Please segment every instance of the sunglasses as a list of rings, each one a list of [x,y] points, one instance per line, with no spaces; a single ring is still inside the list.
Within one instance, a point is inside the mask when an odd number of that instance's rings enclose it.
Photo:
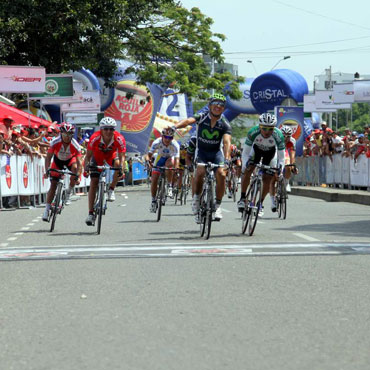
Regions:
[[[115,129],[114,128],[106,127],[104,128],[103,129],[103,130],[108,131],[114,131]]]
[[[212,106],[216,106],[225,107],[226,105],[226,103],[219,101],[213,101],[215,102],[211,102],[210,105]]]
[[[274,129],[274,127],[272,127],[260,126],[260,129],[266,131],[273,131]]]
[[[173,136],[171,136],[163,135],[163,138],[170,140],[174,139],[173,138]]]
[[[63,132],[62,135],[65,136],[72,137],[73,135],[73,133],[69,133]]]

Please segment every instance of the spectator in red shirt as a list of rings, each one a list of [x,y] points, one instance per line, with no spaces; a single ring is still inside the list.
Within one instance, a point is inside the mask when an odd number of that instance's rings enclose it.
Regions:
[[[114,190],[118,182],[119,178],[123,176],[125,165],[125,161],[126,145],[124,137],[117,131],[115,131],[117,124],[113,118],[109,117],[105,117],[99,122],[100,130],[96,132],[90,137],[85,160],[85,174],[90,174],[91,180],[88,198],[89,214],[86,220],[86,224],[89,226],[93,226],[95,220],[93,210],[94,202],[98,185],[100,173],[102,171],[96,170],[89,171],[89,166],[100,166],[104,164],[104,162],[113,167],[119,167],[123,170],[121,172],[115,171],[108,193],[108,201],[114,201],[115,197]]]

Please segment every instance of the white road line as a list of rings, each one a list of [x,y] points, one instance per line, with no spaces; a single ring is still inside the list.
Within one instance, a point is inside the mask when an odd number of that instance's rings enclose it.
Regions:
[[[9,243],[0,243],[0,247],[7,247]]]
[[[126,204],[122,204],[121,207],[126,207],[127,205]]]
[[[17,240],[17,237],[10,237],[6,240],[11,241]]]
[[[128,196],[124,196],[125,199],[128,199]]]
[[[25,233],[21,232],[17,232],[13,235],[22,235]]]
[[[32,223],[28,223],[27,226],[34,226],[34,223],[30,222]]]
[[[36,219],[32,220],[33,223],[35,223],[40,221],[40,219]]]
[[[233,212],[224,208],[220,208],[223,209],[221,210],[227,213],[231,213]]]
[[[22,227],[21,230],[28,230],[31,228],[29,227]]]
[[[43,216],[38,216],[37,219],[41,219],[42,217]]]
[[[295,235],[303,239],[310,241],[320,241],[320,240],[306,235],[301,233],[293,233],[293,235]]]

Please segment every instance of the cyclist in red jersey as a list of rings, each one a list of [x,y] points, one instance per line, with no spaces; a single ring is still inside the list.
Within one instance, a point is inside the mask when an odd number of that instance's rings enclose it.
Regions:
[[[74,186],[80,182],[79,179],[82,169],[82,162],[81,147],[73,137],[75,129],[73,125],[63,122],[60,127],[60,135],[54,138],[50,143],[45,161],[45,167],[47,170],[52,169],[58,169],[60,170],[66,167],[72,172],[76,174],[76,176],[70,176],[70,185],[66,192],[66,205],[70,204],[70,196]],[[42,217],[43,221],[48,221],[50,208],[51,203],[54,197],[57,185],[58,179],[61,174],[51,171],[50,174],[46,173],[43,178],[50,176],[51,183],[50,188],[47,194],[46,204],[44,213]]]
[[[114,201],[115,197],[114,190],[119,180],[123,175],[124,171],[125,161],[126,145],[124,137],[117,131],[115,131],[117,124],[113,118],[109,117],[105,117],[99,122],[100,130],[96,132],[90,137],[84,164],[86,176],[89,172],[91,180],[88,198],[89,215],[86,220],[87,226],[92,226],[94,223],[93,207],[99,180],[100,172],[102,172],[97,170],[89,171],[89,165],[94,166],[100,166],[104,164],[104,161],[113,167],[122,167],[122,172],[115,171],[108,193],[107,201]]]

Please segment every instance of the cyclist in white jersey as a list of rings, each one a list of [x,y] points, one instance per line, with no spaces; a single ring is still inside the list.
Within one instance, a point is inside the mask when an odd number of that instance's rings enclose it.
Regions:
[[[264,113],[259,117],[259,124],[251,128],[248,133],[242,155],[242,172],[243,174],[241,188],[241,197],[238,203],[238,209],[241,213],[244,210],[246,194],[250,182],[250,178],[256,166],[262,159],[262,164],[276,167],[276,164],[272,162],[277,150],[277,167],[281,167],[282,172],[284,165],[285,145],[283,135],[279,129],[275,127],[277,121],[274,114]],[[269,190],[269,187],[273,172],[265,171],[263,177],[262,204]],[[263,205],[261,211],[261,216],[263,213]]]
[[[167,128],[162,131],[162,137],[158,138],[153,142],[149,151],[146,157],[149,166],[165,167],[174,168],[178,169],[179,165],[180,151],[180,147],[178,143],[173,140],[174,134],[174,130]],[[152,172],[151,187],[152,203],[151,201],[150,212],[156,212],[156,197],[158,181],[160,174],[160,172],[154,168]],[[168,190],[167,188],[168,194],[167,195],[171,197],[173,196],[172,185],[172,181],[173,171],[167,171],[167,182],[169,185]],[[155,152],[157,155],[152,165],[151,160]]]

